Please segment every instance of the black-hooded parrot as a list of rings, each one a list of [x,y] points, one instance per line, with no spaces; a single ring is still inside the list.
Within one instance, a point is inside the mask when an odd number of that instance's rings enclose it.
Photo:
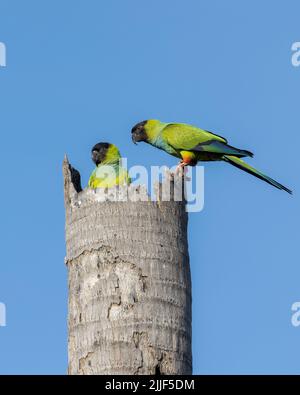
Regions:
[[[91,175],[88,183],[89,187],[94,189],[99,188],[110,188],[117,185],[127,185],[131,182],[130,178],[126,169],[122,167],[121,162],[121,156],[118,148],[114,145],[106,142],[102,142],[95,145],[92,149],[92,159],[96,166]]]
[[[158,120],[147,120],[138,123],[132,129],[132,139],[134,143],[142,141],[150,144],[155,147],[165,151],[169,154],[181,159],[179,166],[183,167],[188,165],[195,166],[198,161],[224,161],[261,179],[279,189],[292,194],[292,191],[278,182],[245,163],[241,158],[246,157],[251,157],[254,155],[249,151],[236,148],[228,144],[225,138],[216,134],[188,124],[178,123],[165,123]]]

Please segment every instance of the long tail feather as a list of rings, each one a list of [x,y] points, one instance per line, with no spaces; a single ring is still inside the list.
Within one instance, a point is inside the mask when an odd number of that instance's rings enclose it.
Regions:
[[[230,156],[243,157],[248,156],[253,157],[253,153],[249,151],[237,148],[216,140],[210,140],[193,147],[192,151],[203,152],[207,152]]]
[[[223,160],[240,169],[259,178],[277,188],[281,190],[283,190],[289,193],[290,194],[292,194],[292,191],[284,186],[273,179],[265,175],[259,171],[249,165],[239,158],[234,156],[224,155]]]

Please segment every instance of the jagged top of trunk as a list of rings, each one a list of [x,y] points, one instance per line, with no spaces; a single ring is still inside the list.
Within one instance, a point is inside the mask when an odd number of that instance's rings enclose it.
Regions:
[[[92,189],[88,187],[83,189],[81,183],[81,179],[80,172],[72,166],[69,162],[67,155],[65,155],[63,163],[64,191],[65,207],[79,207],[84,204],[89,204],[92,202],[124,202],[128,201],[133,202],[150,202],[151,198],[148,193],[146,185],[138,185],[134,184],[118,186],[110,188],[104,188]],[[155,194],[154,199],[154,203],[159,204],[163,201],[164,203],[169,202],[181,203],[185,205],[184,192],[184,182],[183,177],[179,175],[175,175],[168,170],[165,173],[165,180],[161,183],[157,181],[154,185],[154,190]]]

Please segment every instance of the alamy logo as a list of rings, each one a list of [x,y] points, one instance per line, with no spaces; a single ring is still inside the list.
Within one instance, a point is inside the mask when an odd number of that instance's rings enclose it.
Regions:
[[[124,169],[123,177],[118,173],[114,167],[110,165],[104,165],[97,167],[97,179],[101,181],[101,187],[92,187],[91,189],[96,193],[95,198],[99,201],[148,201],[149,199],[153,201],[162,201],[166,202],[174,199],[174,201],[186,201],[185,208],[187,212],[199,212],[203,210],[204,206],[204,166],[197,166],[193,169],[184,169],[174,166],[170,169],[165,166],[151,166],[150,171],[144,166],[137,165],[127,168],[127,158],[122,158],[119,163],[119,168]],[[130,180],[141,185],[132,184],[127,188],[119,188],[123,185],[125,187],[127,183],[127,179],[124,175],[128,173]],[[146,186],[151,184],[150,197],[140,186]],[[158,187],[156,180],[163,180],[160,187]]]
[[[292,45],[291,49],[293,52],[291,60],[293,66],[295,67],[299,67],[300,65],[300,42],[294,42]]]
[[[294,302],[291,308],[291,310],[295,313],[293,313],[291,318],[291,322],[294,327],[296,327],[300,326],[300,302]]]
[[[0,67],[6,67],[6,47],[4,43],[2,42],[0,42]]]
[[[0,327],[2,327],[6,326],[6,308],[5,304],[0,302]]]

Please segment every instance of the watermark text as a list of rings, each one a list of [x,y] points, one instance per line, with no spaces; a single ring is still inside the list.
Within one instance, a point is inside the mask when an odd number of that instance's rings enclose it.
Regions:
[[[0,42],[0,67],[6,67],[6,45],[2,42]]]
[[[0,327],[5,327],[6,325],[6,308],[5,304],[0,302]]]
[[[97,199],[100,201],[112,200],[133,201],[146,201],[148,200],[165,202],[172,201],[185,203],[185,208],[187,212],[199,212],[203,210],[204,206],[204,166],[196,166],[193,168],[181,168],[177,166],[170,168],[163,166],[151,166],[150,170],[142,166],[136,165],[127,169],[127,158],[123,158],[117,167],[109,165],[104,165],[98,166],[93,175],[93,179],[91,188],[97,191]],[[115,186],[127,185],[131,182],[125,192],[124,188],[115,188]],[[148,194],[142,186],[146,187],[150,186],[150,194]],[[137,188],[138,185],[143,188]]]
[[[293,313],[291,318],[291,322],[294,327],[296,327],[300,326],[300,302],[294,302],[292,305],[291,310],[295,313]]]
[[[300,42],[294,42],[292,45],[291,49],[293,53],[291,58],[291,62],[294,67],[299,67],[300,65]]]

